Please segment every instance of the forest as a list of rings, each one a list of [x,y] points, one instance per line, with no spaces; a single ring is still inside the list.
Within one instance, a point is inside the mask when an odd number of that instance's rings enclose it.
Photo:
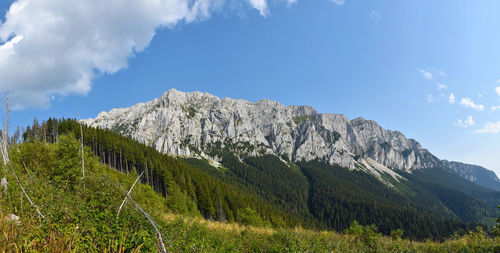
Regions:
[[[231,153],[226,153],[219,167],[212,166],[207,160],[175,157],[158,153],[154,149],[109,131],[85,127],[74,120],[62,119],[33,124],[9,144],[8,162],[0,173],[9,183],[0,190],[0,248],[4,251],[97,251],[118,252],[161,251],[191,252],[218,251],[259,252],[348,251],[385,252],[389,251],[430,252],[473,250],[492,253],[500,247],[498,227],[489,233],[490,227],[418,211],[412,200],[373,179],[367,174],[329,165],[321,161],[312,161],[293,164],[273,156],[235,158]],[[453,196],[453,191],[443,193],[447,200]],[[430,181],[420,180],[421,185]],[[142,183],[134,185],[139,178]],[[124,190],[130,188],[130,194]]]
[[[428,182],[418,177],[401,186],[400,192],[389,188],[368,174],[358,171],[350,171],[344,168],[317,161],[302,162],[294,164],[270,155],[255,157],[238,157],[227,148],[216,150],[222,155],[221,166],[217,169],[204,159],[174,157],[157,152],[154,148],[107,130],[91,128],[82,124],[83,142],[102,163],[123,173],[145,173],[140,182],[149,185],[157,192],[166,198],[169,208],[178,213],[196,215],[212,220],[243,223],[249,224],[253,222],[272,227],[290,227],[299,226],[315,229],[332,229],[336,231],[343,231],[356,221],[363,225],[375,224],[383,234],[388,235],[393,231],[399,229],[404,231],[403,237],[421,240],[429,238],[442,241],[454,234],[462,234],[480,224],[487,232],[493,228],[484,221],[486,216],[496,217],[496,210],[474,197],[469,194],[432,182]],[[36,121],[19,135],[17,142],[44,142],[55,143],[60,135],[69,134],[78,140],[81,136],[80,123],[71,119],[49,119],[40,124]],[[245,219],[250,214],[258,219]]]

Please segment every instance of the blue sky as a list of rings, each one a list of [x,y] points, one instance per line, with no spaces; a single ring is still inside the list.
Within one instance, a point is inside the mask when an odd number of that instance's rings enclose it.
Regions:
[[[170,88],[186,91],[205,91],[221,97],[243,98],[252,101],[267,98],[289,105],[302,104],[314,106],[320,112],[343,113],[350,118],[361,117],[375,120],[385,128],[402,131],[407,137],[415,139],[440,158],[482,165],[500,174],[500,122],[500,109],[492,110],[493,106],[500,106],[500,93],[495,90],[500,84],[500,18],[498,1],[438,1],[364,1],[346,0],[342,3],[325,0],[299,1],[271,1],[265,8],[254,3],[236,4],[234,0],[191,18],[187,13],[179,22],[144,25],[156,32],[149,42],[146,35],[137,35],[136,48],[124,56],[114,52],[113,59],[100,59],[106,52],[97,51],[90,67],[95,75],[86,86],[55,86],[67,66],[50,68],[40,77],[27,80],[18,78],[2,79],[0,70],[0,81],[17,80],[33,92],[25,96],[30,100],[19,99],[19,108],[25,108],[11,112],[11,129],[30,124],[34,117],[45,119],[49,117],[76,117],[77,109],[82,118],[94,117],[100,112],[154,99]],[[134,28],[132,23],[117,22],[113,27],[113,36],[118,37]],[[10,22],[4,17],[13,1],[9,0],[0,2],[0,9],[4,28]],[[12,26],[15,34],[3,35],[0,27],[0,44],[22,35],[22,29]],[[39,42],[26,35],[19,45],[25,41],[39,46]],[[17,65],[7,73],[21,73],[25,73]],[[10,87],[0,84],[0,92],[6,92]],[[90,20],[88,25],[109,20]],[[8,62],[3,65],[0,58],[0,67],[10,67]],[[83,43],[78,34],[71,35]],[[79,66],[89,64],[85,58]],[[61,56],[69,53],[61,49]],[[24,95],[24,88],[16,92]],[[44,96],[32,95],[40,91]],[[451,93],[456,98],[450,103]],[[27,18],[22,22],[34,22]]]

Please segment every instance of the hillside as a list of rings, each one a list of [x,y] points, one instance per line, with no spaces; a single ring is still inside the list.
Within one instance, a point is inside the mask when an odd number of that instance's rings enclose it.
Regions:
[[[220,163],[214,164],[211,160],[180,157],[162,154],[155,149],[108,130],[83,126],[84,142],[102,162],[119,171],[126,173],[134,171],[138,173],[145,172],[142,182],[146,183],[173,203],[173,210],[180,213],[195,212],[208,219],[232,222],[241,222],[241,214],[248,208],[255,211],[262,219],[262,223],[275,227],[294,227],[300,225],[306,228],[333,229],[340,232],[345,230],[355,219],[363,225],[376,224],[384,235],[388,235],[394,230],[403,228],[405,237],[422,240],[428,238],[444,240],[455,233],[461,233],[481,223],[489,230],[492,222],[490,217],[497,217],[497,209],[491,203],[470,195],[484,196],[488,194],[495,198],[499,193],[489,190],[485,192],[472,190],[466,194],[461,191],[450,189],[447,198],[435,192],[436,187],[443,187],[401,173],[401,181],[392,180],[395,187],[389,187],[373,176],[362,171],[352,170],[320,161],[292,163],[272,155],[236,157],[228,146],[217,151],[222,158]],[[71,133],[75,136],[80,136],[80,124],[72,120],[58,120],[51,119],[41,124],[33,124],[23,135],[24,142],[35,142],[40,141],[55,142],[61,134]],[[476,185],[464,179],[465,184]]]
[[[397,170],[409,172],[420,169],[431,168],[441,168],[492,190],[500,190],[500,181],[494,173],[482,167],[441,160],[424,148],[415,140],[406,138],[401,132],[384,129],[374,121],[358,118],[350,120],[342,114],[320,113],[310,106],[285,106],[277,102],[268,100],[260,100],[254,103],[242,99],[220,98],[207,93],[195,92],[186,93],[171,89],[158,98],[145,103],[140,103],[129,108],[120,108],[101,113],[94,119],[83,120],[89,126],[109,129],[151,146],[163,153],[173,154],[191,157],[202,157],[217,161],[222,159],[216,151],[225,147],[231,147],[233,154],[248,156],[259,156],[263,154],[271,154],[293,162],[322,160],[332,165],[337,165],[351,169],[361,170],[371,174],[388,185],[391,181],[383,176],[387,174],[398,180]]]
[[[86,173],[85,180],[81,176],[81,155],[77,138],[71,134],[58,136],[55,144],[33,141],[14,145],[10,150],[11,168],[6,175],[9,183],[7,189],[2,189],[0,194],[0,250],[5,251],[40,251],[59,252],[63,251],[150,252],[159,250],[157,238],[154,231],[144,216],[140,213],[128,201],[117,219],[117,210],[125,195],[120,189],[120,185],[126,188],[130,187],[137,176],[136,172],[122,173],[101,164],[90,148],[86,147],[84,157]],[[489,237],[480,230],[459,238],[454,238],[441,243],[437,242],[414,242],[399,238],[403,232],[394,231],[391,237],[382,237],[373,226],[360,226],[355,223],[343,234],[332,232],[286,228],[256,227],[209,221],[200,218],[198,212],[192,210],[183,216],[173,214],[176,204],[155,191],[149,185],[137,184],[132,193],[132,198],[149,213],[157,223],[168,251],[183,252],[333,252],[359,251],[382,252],[392,251],[433,252],[471,250],[486,252],[493,252],[500,247],[500,241]],[[241,223],[266,225],[260,217],[250,209],[239,218]],[[16,182],[16,176],[45,218],[40,217],[32,206],[28,204]],[[18,216],[19,220],[7,221],[11,213]],[[5,170],[0,170],[1,177],[5,176]]]

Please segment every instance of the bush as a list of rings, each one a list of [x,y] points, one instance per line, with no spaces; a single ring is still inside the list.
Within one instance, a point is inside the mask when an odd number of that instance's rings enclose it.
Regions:
[[[378,233],[378,228],[374,224],[367,226],[365,226],[359,225],[357,221],[353,221],[353,222],[349,228],[347,229],[346,233],[353,236],[357,242],[361,242],[365,245],[372,249],[376,249],[378,239],[383,235],[380,233]]]
[[[264,224],[263,220],[261,218],[256,212],[256,211],[250,208],[244,208],[246,209],[242,209],[239,214],[240,222],[244,225],[254,226],[256,227],[263,226]]]

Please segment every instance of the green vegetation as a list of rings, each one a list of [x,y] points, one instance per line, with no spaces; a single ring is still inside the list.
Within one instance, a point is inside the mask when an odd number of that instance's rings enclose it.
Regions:
[[[117,208],[125,195],[119,190],[120,184],[129,188],[137,175],[134,171],[128,174],[124,174],[100,164],[89,148],[85,148],[86,177],[82,180],[79,142],[71,135],[62,135],[55,144],[37,142],[19,144],[12,148],[10,153],[12,166],[30,196],[47,219],[42,219],[27,202],[11,173],[7,174],[9,184],[7,189],[0,192],[0,251],[38,251],[59,252],[63,251],[118,252],[146,252],[157,251],[157,240],[153,230],[145,218],[128,202],[125,206],[119,219],[116,219]],[[300,228],[276,229],[262,227],[270,224],[264,220],[251,208],[241,209],[241,223],[260,227],[247,226],[204,220],[195,213],[184,217],[172,214],[179,203],[156,193],[149,185],[139,184],[134,189],[132,196],[157,222],[167,246],[167,250],[175,252],[444,252],[495,252],[500,249],[500,238],[489,238],[481,229],[441,243],[431,242],[415,242],[401,239],[401,231],[394,231],[392,237],[385,237],[378,233],[374,225],[362,226],[355,222],[342,234],[333,232],[305,230]],[[17,214],[20,218],[19,222],[6,220],[8,214]]]
[[[188,108],[188,118],[193,118],[196,114],[197,112],[195,108],[191,106],[191,107]]]
[[[302,122],[306,121],[310,121],[312,122],[314,120],[313,117],[314,116],[308,115],[304,116],[297,116],[292,118],[294,119],[292,119],[296,125],[301,125],[302,123]]]
[[[406,237],[422,240],[428,238],[443,240],[456,233],[462,233],[469,229],[468,225],[459,221],[440,218],[436,216],[416,211],[411,200],[384,185],[367,174],[360,171],[350,171],[342,167],[329,165],[318,161],[312,161],[298,164],[310,181],[311,191],[309,202],[310,211],[319,220],[323,220],[328,226],[338,231],[343,231],[355,220],[364,225],[376,224],[384,235],[390,235],[391,231],[398,229],[404,229]]]
[[[128,176],[102,166],[89,149],[85,149],[86,175],[84,181],[81,176],[81,159],[78,140],[71,136],[60,136],[58,144],[25,143],[12,148],[10,154],[12,166],[33,202],[38,206],[45,219],[38,216],[34,209],[26,200],[12,173],[7,173],[8,188],[0,193],[0,217],[3,234],[0,240],[1,249],[10,251],[18,248],[23,251],[31,249],[55,251],[67,251],[71,249],[79,251],[102,251],[102,249],[117,250],[118,246],[127,251],[140,248],[146,251],[156,249],[155,235],[146,219],[129,204],[125,207],[119,219],[116,219],[117,209],[125,195],[120,191],[119,184],[129,188],[136,174],[132,174]],[[163,198],[146,185],[138,185],[132,194],[142,205],[156,217],[169,210]],[[5,217],[10,214],[14,214],[20,217],[19,223],[6,221]]]
[[[221,172],[205,164],[205,169],[196,169],[183,161],[161,155],[156,156],[147,148],[141,149],[146,154],[148,166],[140,167],[141,161],[133,160],[128,156],[127,160],[115,162],[116,170],[104,165],[98,160],[103,158],[112,165],[114,157],[112,153],[101,154],[88,145],[85,149],[86,179],[81,178],[81,159],[78,138],[69,127],[59,123],[58,129],[67,129],[68,135],[55,135],[54,143],[39,142],[39,137],[29,132],[25,135],[27,142],[14,145],[10,152],[12,168],[34,202],[46,218],[42,219],[26,200],[16,182],[13,173],[0,170],[0,177],[7,176],[9,184],[7,189],[0,191],[0,251],[45,251],[52,252],[71,251],[110,252],[157,251],[157,241],[155,233],[148,221],[127,201],[120,218],[116,218],[118,208],[125,195],[120,189],[120,185],[129,188],[139,173],[145,172],[144,184],[137,184],[131,195],[157,222],[168,251],[179,252],[444,252],[494,252],[500,249],[500,239],[490,237],[480,228],[461,237],[456,236],[443,242],[416,242],[405,239],[407,231],[390,230],[391,237],[383,236],[375,225],[351,222],[343,233],[339,233],[295,228],[298,223],[280,210],[288,208],[286,202],[280,207],[257,195],[243,194],[247,188],[240,188],[238,184],[228,184],[221,180]],[[311,177],[320,170],[314,163],[302,163],[298,166],[304,175],[285,165],[281,165],[278,158],[270,156],[264,159],[248,158],[244,160],[251,171],[260,171],[268,176],[287,175],[278,181],[278,185],[288,180],[300,181]],[[311,194],[300,189],[323,189],[317,176],[310,184],[306,181],[295,190],[289,189],[280,193],[280,189],[267,186],[262,193],[277,196],[286,192],[294,194],[281,196],[293,202]],[[113,148],[122,148],[122,156],[129,154],[125,149],[131,143],[125,141]],[[201,216],[219,220],[221,212],[227,217],[225,222],[217,222],[203,219]],[[119,171],[121,162],[129,162],[129,170]],[[7,220],[9,214],[15,214],[20,217],[19,222]],[[155,159],[161,159],[169,167],[159,167]],[[105,150],[95,138],[94,148]],[[237,208],[224,207],[224,203],[241,205]],[[156,178],[163,180],[165,188],[159,187]],[[119,140],[119,136],[108,133],[108,138]],[[92,141],[91,128],[84,131]],[[268,163],[277,168],[275,173],[269,169]],[[249,176],[246,182],[259,176]],[[220,178],[210,175],[219,173]],[[340,192],[349,196],[349,191]],[[247,225],[236,225],[232,221]],[[241,201],[231,200],[232,196]],[[205,182],[206,188],[199,185]],[[97,134],[105,132],[95,130]],[[359,184],[368,183],[360,180]],[[326,177],[320,173],[320,178]]]
[[[211,220],[268,227],[276,230],[293,228],[298,226],[308,229],[332,229],[342,233],[355,221],[364,226],[376,225],[381,234],[388,236],[399,229],[405,232],[399,236],[408,239],[424,240],[428,239],[445,240],[456,234],[462,235],[477,225],[465,222],[475,222],[486,217],[499,217],[493,212],[484,212],[486,207],[482,202],[467,198],[472,194],[483,195],[472,189],[470,193],[459,193],[454,189],[442,192],[435,183],[424,181],[420,176],[404,175],[410,180],[394,181],[398,189],[391,189],[373,177],[361,171],[350,171],[342,167],[329,165],[322,161],[301,162],[296,164],[282,161],[276,156],[247,157],[241,154],[237,157],[233,151],[243,147],[247,148],[248,144],[214,144],[212,150],[221,160],[222,167],[218,168],[211,166],[207,160],[177,158],[159,153],[154,149],[108,130],[95,129],[83,126],[84,141],[90,155],[95,155],[100,162],[126,175],[136,175],[144,172],[141,182],[149,186],[162,196],[167,211],[192,217],[201,217]],[[58,145],[58,137],[64,134],[73,135],[75,139],[80,139],[80,126],[75,120],[49,120],[39,125],[34,123],[22,136],[25,143],[20,145],[36,144],[45,141]],[[27,157],[28,168],[37,168],[37,164]],[[457,201],[462,199],[474,206]],[[491,231],[489,226],[483,225],[486,231]]]
[[[243,209],[250,208],[256,211],[262,219],[275,227],[292,227],[301,223],[300,218],[293,216],[280,209],[273,206],[261,197],[222,180],[205,169],[192,166],[182,159],[178,159],[158,152],[153,148],[137,142],[110,131],[91,128],[83,126],[84,144],[90,148],[91,152],[99,158],[101,162],[123,173],[145,173],[141,182],[149,185],[156,191],[168,199],[172,209],[179,213],[188,215],[199,214],[208,219],[233,222],[241,222],[239,215]],[[41,126],[36,125],[29,127],[23,135],[24,142],[34,143],[46,140],[50,142],[57,142],[57,136],[69,133],[74,135],[76,139],[80,139],[80,125],[74,120],[54,120],[50,119]]]
[[[187,113],[187,117],[190,119],[194,117],[196,115],[197,111],[195,107],[194,106],[190,106],[186,109],[185,107],[182,107],[182,110]]]

